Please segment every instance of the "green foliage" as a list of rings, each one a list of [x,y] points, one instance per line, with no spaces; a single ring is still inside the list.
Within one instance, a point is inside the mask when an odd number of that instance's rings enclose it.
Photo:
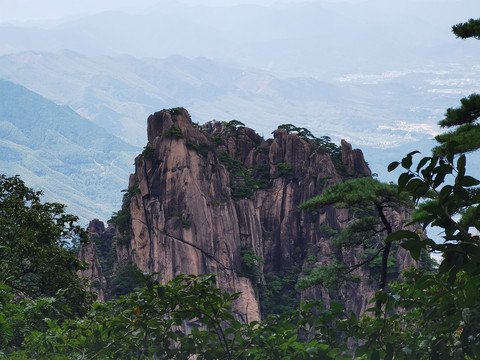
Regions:
[[[252,176],[254,180],[254,184],[253,185],[254,189],[264,189],[268,187],[270,180],[270,172],[269,165],[265,164],[257,164],[253,166],[251,170]]]
[[[112,298],[117,298],[122,295],[126,295],[134,291],[134,290],[141,282],[143,276],[135,264],[127,264],[119,269],[116,273],[112,281],[111,294],[110,294]]]
[[[170,217],[170,218],[175,217],[179,219],[180,219],[183,228],[186,229],[190,229],[191,226],[190,215],[189,213],[184,214],[180,212],[178,212],[171,216]]]
[[[474,304],[478,301],[477,297],[473,298],[467,294],[472,294],[473,288],[480,285],[478,278],[473,278],[466,282],[464,276],[459,276],[454,284],[449,284],[445,276],[438,274],[428,274],[413,268],[404,274],[405,282],[390,283],[392,293],[382,293],[377,295],[385,309],[381,317],[373,318],[365,314],[359,319],[352,315],[342,323],[347,335],[355,337],[362,345],[357,348],[356,353],[357,357],[367,354],[370,359],[376,352],[381,358],[396,359],[476,359],[480,354],[480,345],[478,335],[478,329],[480,318]]]
[[[222,204],[225,204],[227,201],[227,199],[225,198],[220,200],[214,201],[210,201],[212,202],[207,203],[207,206],[218,206]]]
[[[358,281],[357,277],[350,274],[358,268],[376,262],[380,262],[380,269],[378,273],[378,291],[383,292],[387,285],[387,276],[393,271],[389,267],[392,244],[388,237],[392,234],[393,230],[391,222],[387,216],[387,212],[400,206],[411,206],[413,203],[407,194],[399,193],[395,185],[382,183],[375,179],[365,177],[334,184],[326,189],[322,194],[315,197],[300,205],[300,209],[310,210],[333,205],[338,208],[348,208],[354,206],[360,209],[372,208],[376,216],[368,216],[368,212],[362,211],[362,215],[366,215],[354,221],[334,240],[334,244],[347,248],[358,246],[363,246],[368,243],[373,243],[379,235],[384,240],[363,261],[347,266],[334,260],[328,264],[319,266],[313,269],[306,277],[299,280],[298,287],[302,289],[319,284],[325,287],[335,288],[347,281]],[[380,308],[381,304],[378,299],[376,307]],[[374,263],[373,270],[378,267]],[[378,317],[380,312],[376,311]]]
[[[222,122],[222,125],[228,129],[235,131],[238,129],[244,128],[245,126],[245,124],[237,120],[232,120],[228,122]]]
[[[204,143],[197,144],[189,141],[187,141],[186,144],[187,147],[192,149],[196,151],[201,155],[206,156],[208,153],[208,145]]]
[[[331,138],[327,136],[323,136],[319,138],[313,135],[308,129],[304,128],[297,127],[292,124],[285,124],[278,126],[278,129],[282,129],[286,131],[290,134],[297,134],[300,138],[311,141],[318,146],[319,150],[327,152],[331,157],[334,162],[335,166],[340,169],[343,168],[341,147],[338,146],[332,142],[331,143]]]
[[[241,252],[241,268],[238,272],[239,277],[240,276],[249,278],[253,284],[258,285],[261,280],[261,274],[260,263],[264,264],[264,260],[260,257],[256,255],[254,249],[242,249]]]
[[[454,109],[450,108],[446,110],[445,119],[439,122],[440,127],[456,128],[452,131],[438,135],[435,138],[440,145],[434,148],[433,153],[439,155],[460,154],[470,152],[476,150],[480,147],[478,140],[480,137],[480,124],[475,123],[480,116],[480,95],[473,94],[466,98],[461,99],[461,107]]]
[[[269,148],[264,146],[261,146],[261,145],[257,147],[256,148],[255,150],[259,153],[264,154],[268,154],[269,152]]]
[[[113,240],[117,246],[124,247],[128,246],[130,243],[131,239],[130,235],[126,234],[126,235],[117,236],[113,238]]]
[[[292,312],[290,316],[272,315],[261,322],[241,323],[233,316],[231,305],[241,294],[229,294],[218,289],[214,275],[182,275],[165,284],[154,281],[152,276],[140,276],[146,283],[135,290],[135,266],[129,265],[118,270],[117,295],[129,293],[107,303],[92,303],[89,312],[74,311],[80,304],[78,282],[61,276],[74,274],[80,264],[71,258],[72,252],[65,244],[67,237],[79,235],[73,225],[74,218],[63,214],[63,207],[56,204],[41,204],[36,193],[25,187],[18,178],[0,178],[0,357],[12,359],[235,359],[396,359],[401,360],[420,359],[480,359],[480,236],[480,181],[466,174],[466,153],[471,148],[459,147],[454,133],[440,138],[445,150],[423,158],[413,165],[414,152],[389,165],[389,171],[402,166],[397,188],[371,179],[359,179],[332,186],[321,195],[303,204],[302,208],[313,210],[321,206],[356,207],[352,212],[357,220],[335,240],[342,246],[361,244],[365,250],[365,264],[386,274],[395,265],[389,254],[390,247],[402,246],[417,260],[432,250],[441,253],[444,259],[438,268],[425,271],[413,268],[403,273],[403,280],[381,288],[370,302],[375,305],[359,317],[346,313],[340,304],[331,301],[328,307],[318,302],[304,302],[295,311],[286,304],[299,269],[281,275],[265,274],[264,306],[280,305],[274,311]],[[392,230],[383,210],[411,204],[410,197],[418,204],[411,220],[425,228],[432,225],[442,229],[443,242],[435,242],[420,231]],[[321,283],[331,287],[353,270],[332,260],[329,266],[313,268],[309,275],[299,280],[299,288]],[[244,270],[253,278],[258,279],[260,258],[251,250],[244,250],[241,257]],[[250,172],[228,157],[229,171],[246,180]],[[475,31],[458,27],[454,31],[461,37],[475,37]],[[472,130],[473,144],[480,144],[478,133]],[[452,124],[460,128],[471,123],[459,123],[457,118]],[[368,231],[380,231],[385,228],[382,238]],[[190,331],[184,333],[182,327],[189,324]],[[354,347],[354,354],[349,353],[347,344]],[[317,260],[313,257],[307,260],[312,266]],[[62,285],[52,291],[53,284]],[[311,136],[296,129],[303,136]],[[382,260],[376,257],[382,251]]]
[[[126,190],[122,190],[124,193],[122,201],[122,206],[121,210],[113,213],[111,218],[107,222],[108,224],[112,223],[116,225],[119,232],[123,234],[127,235],[130,230],[131,217],[130,208],[131,202],[131,198],[140,191],[139,188],[138,182],[135,182],[134,186]]]
[[[325,224],[322,224],[318,226],[317,230],[320,236],[325,238],[329,238],[333,236],[338,235],[338,231],[337,231],[333,229],[329,226]]]
[[[184,137],[184,136],[180,129],[179,129],[174,125],[172,124],[169,129],[163,132],[160,136],[174,137],[179,139]]]
[[[289,317],[271,316],[261,323],[253,322],[249,324],[240,323],[231,312],[231,302],[238,298],[239,294],[228,294],[216,288],[214,276],[192,276],[182,275],[165,284],[161,284],[139,273],[136,267],[131,264],[119,269],[112,283],[112,296],[119,297],[106,303],[92,303],[89,311],[85,314],[72,310],[72,304],[65,301],[74,294],[77,303],[79,291],[71,287],[57,291],[54,297],[27,299],[20,295],[10,286],[0,283],[0,356],[15,359],[77,359],[81,358],[98,359],[186,359],[194,356],[199,359],[305,359],[316,357],[328,359],[339,358],[343,350],[333,347],[325,332],[320,331],[313,333],[319,313],[314,304],[308,304],[297,310]],[[260,258],[251,251],[245,250],[242,254],[242,263],[247,274],[258,279]],[[92,240],[97,244],[100,252],[109,252],[109,246],[93,235]],[[332,311],[322,311],[325,323],[317,329],[330,328],[324,324],[332,320]],[[33,197],[26,209],[39,209]],[[180,327],[188,323],[191,329],[188,333],[183,333]],[[145,286],[136,289],[140,278],[146,280]],[[5,217],[7,207],[3,205],[1,215]],[[309,339],[300,341],[299,334],[303,334]],[[1,251],[6,250],[6,245],[2,244]],[[41,256],[39,250],[34,256]]]
[[[361,246],[372,240],[375,236],[381,232],[380,229],[383,231],[379,217],[370,216],[366,216],[357,220],[349,225],[342,231],[340,235],[333,239],[333,244],[346,248],[354,246]]]
[[[298,267],[292,267],[287,271],[280,273],[266,273],[264,276],[266,282],[259,287],[259,295],[261,312],[264,317],[273,314],[282,315],[280,314],[289,315],[294,314],[300,304],[297,296],[297,292],[295,287],[297,283],[300,270]]]
[[[237,359],[275,360],[280,359],[350,359],[345,346],[338,346],[338,336],[332,328],[333,321],[341,314],[342,308],[332,303],[330,308],[325,308],[317,302],[303,304],[292,316],[272,316],[259,323],[244,324],[235,319],[231,311],[231,304],[240,294],[227,294],[214,287],[215,277],[211,275],[190,276],[182,275],[163,285],[148,278],[145,286],[127,296],[105,303],[95,303],[89,313],[83,318],[69,320],[62,323],[45,320],[46,330],[32,332],[28,337],[24,347],[17,355],[23,354],[25,358],[50,359],[53,353],[59,359],[168,359]],[[187,323],[191,326],[191,331],[184,333],[181,326]],[[307,340],[301,341],[298,334],[303,334]]]
[[[145,145],[143,152],[142,150],[141,156],[146,159],[150,159],[152,158],[155,151],[155,150],[156,149],[149,145],[147,145],[146,147]]]
[[[109,224],[112,223],[116,225],[118,230],[122,233],[125,233],[129,227],[129,225],[131,218],[130,213],[130,209],[125,207],[118,211],[113,213],[111,219],[107,220]]]
[[[182,107],[178,107],[174,108],[168,109],[168,111],[174,119],[177,115],[179,115],[185,111],[187,111]]]
[[[277,175],[280,176],[292,176],[293,174],[291,165],[290,165],[287,163],[278,163],[276,164],[277,168]]]
[[[402,166],[406,171],[399,176],[399,191],[409,192],[417,202],[424,197],[428,198],[420,204],[413,215],[413,221],[421,223],[425,229],[429,225],[440,227],[443,231],[444,244],[436,244],[433,240],[416,236],[411,234],[410,239],[400,245],[417,255],[421,249],[439,251],[447,255],[440,266],[440,272],[450,271],[452,278],[462,268],[473,269],[477,266],[476,244],[479,237],[471,234],[472,229],[480,230],[480,186],[480,181],[466,174],[466,158],[464,153],[455,160],[452,155],[447,158],[436,156],[422,158],[416,168],[412,170],[412,158],[415,152],[407,155],[401,162]],[[390,169],[396,168],[400,163],[392,163]]]
[[[227,169],[231,174],[232,175],[238,177],[245,177],[248,171],[241,161],[233,158],[226,152],[220,152],[219,155],[220,160],[224,163]]]
[[[433,271],[411,270],[404,273],[404,283],[391,283],[392,293],[379,293],[376,300],[384,305],[384,316],[373,319],[364,315],[360,321],[351,318],[346,321],[346,333],[354,334],[363,344],[357,349],[356,356],[364,355],[400,359],[480,359],[480,300],[478,296],[480,285],[480,239],[478,235],[480,228],[480,180],[466,174],[466,153],[478,149],[480,134],[477,130],[478,124],[472,124],[480,117],[478,96],[474,94],[463,100],[460,108],[447,110],[446,118],[439,124],[444,127],[458,127],[453,131],[437,136],[439,146],[435,148],[432,156],[421,158],[415,166],[413,158],[419,151],[410,152],[400,161],[395,161],[388,166],[389,172],[400,167],[404,169],[398,179],[399,192],[409,193],[418,204],[411,220],[425,228],[430,225],[442,230],[443,242],[434,240],[416,232],[404,230],[390,234],[385,241],[397,243],[408,251],[417,260],[426,252],[434,251],[442,255],[442,263]],[[466,24],[456,25],[453,30],[460,37],[479,37],[475,34],[478,21],[471,20]]]
[[[77,217],[65,213],[65,206],[57,203],[42,203],[40,197],[42,192],[36,192],[26,186],[19,177],[8,177],[0,174],[0,282],[10,287],[18,297],[35,299],[41,297],[48,297],[57,298],[62,292],[63,311],[70,311],[81,312],[91,298],[87,292],[82,289],[83,283],[77,275],[77,271],[84,268],[84,264],[76,257],[69,244],[70,239],[79,239],[82,243],[87,241],[85,231],[75,224]]]
[[[365,217],[371,216],[375,216],[376,215],[375,210],[371,205],[363,204],[359,203],[361,204],[356,204],[352,205],[349,209],[352,211],[353,215],[356,219],[361,219]]]
[[[90,239],[91,242],[95,243],[97,251],[99,261],[102,268],[102,273],[105,275],[110,275],[113,271],[114,264],[115,260],[115,256],[114,249],[112,245],[109,241],[102,240],[99,236],[95,234]],[[114,241],[118,242],[119,238],[114,238]],[[130,238],[128,235],[126,237]]]
[[[477,269],[480,265],[478,258],[478,236],[470,232],[474,230],[480,231],[480,187],[480,181],[466,174],[466,158],[464,153],[455,160],[452,154],[447,158],[437,156],[421,158],[416,169],[411,170],[412,162],[412,156],[416,153],[410,153],[402,161],[402,166],[406,171],[400,175],[399,180],[402,185],[400,190],[410,192],[418,202],[421,198],[428,197],[418,207],[413,216],[413,220],[422,224],[424,228],[430,225],[439,227],[443,229],[444,244],[437,244],[432,239],[411,236],[409,240],[400,244],[417,257],[422,249],[442,252],[445,256],[439,268],[439,273],[448,273],[453,282],[458,272],[465,271],[467,276],[475,276],[480,273]],[[393,163],[390,168],[396,168],[401,163]]]
[[[361,280],[358,276],[350,274],[346,266],[333,259],[329,264],[315,267],[307,276],[299,278],[297,285],[297,289],[303,290],[316,285],[321,285],[329,289],[337,288],[338,287],[345,282],[358,282]]]
[[[428,274],[430,274],[436,272],[438,268],[439,264],[430,254],[429,252],[423,249],[420,253],[418,260],[418,268]]]
[[[267,188],[270,180],[268,164],[257,164],[253,166],[251,170],[247,169],[241,161],[233,158],[226,152],[219,152],[219,159],[223,162],[233,178],[230,185],[232,189],[232,197],[234,200],[238,200],[246,198],[250,199],[254,199],[254,190]]]
[[[382,270],[382,259],[375,255],[378,251],[375,249],[366,249],[362,257],[364,259],[368,259],[373,257],[373,261],[369,261],[367,265],[371,272],[373,278],[378,278]],[[399,274],[398,268],[396,262],[396,258],[389,256],[387,262],[387,278],[393,279],[398,278]]]
[[[61,321],[67,317],[81,315],[85,313],[95,296],[85,290],[86,283],[78,277],[77,272],[86,266],[77,258],[69,243],[73,238],[84,244],[87,240],[85,231],[75,224],[77,217],[64,213],[64,206],[56,203],[41,203],[41,192],[36,192],[26,186],[18,176],[12,177],[0,176],[0,357],[7,356],[21,347],[24,339],[34,331],[46,331],[48,327],[44,320]]]
[[[338,208],[349,208],[353,206],[370,206],[378,204],[387,204],[395,202],[400,204],[411,205],[413,204],[405,194],[398,195],[397,188],[395,185],[382,183],[375,179],[368,177],[354,179],[341,183],[336,183],[326,189],[322,194],[307,201],[299,206],[300,209],[311,210],[317,209],[329,205],[334,205]]]
[[[461,23],[457,24],[452,27],[452,30],[457,37],[460,38],[464,39],[474,37],[472,38],[479,39],[480,41],[480,19],[469,19],[469,21],[465,23]]]
[[[222,143],[223,139],[221,137],[217,136],[213,136],[212,139],[212,141],[215,147],[217,147]]]
[[[10,287],[0,282],[0,357],[10,359],[30,359],[22,353],[23,343],[25,338],[35,333],[40,333],[49,330],[49,324],[54,324],[58,321],[62,321],[66,315],[72,314],[65,306],[61,297],[53,297],[37,298],[34,300],[23,298],[19,298],[15,291]]]

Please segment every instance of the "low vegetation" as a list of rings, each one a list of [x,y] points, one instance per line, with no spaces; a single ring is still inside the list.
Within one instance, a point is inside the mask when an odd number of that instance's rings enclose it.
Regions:
[[[251,170],[247,169],[241,161],[233,158],[226,152],[220,152],[219,156],[220,160],[225,166],[231,175],[231,179],[232,199],[236,200],[247,199],[254,199],[254,190],[267,188],[269,183],[269,172],[268,165],[264,164],[256,164]]]

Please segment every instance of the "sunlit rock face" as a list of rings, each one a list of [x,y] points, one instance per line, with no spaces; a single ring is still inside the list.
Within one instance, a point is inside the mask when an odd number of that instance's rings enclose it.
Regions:
[[[144,273],[158,273],[162,281],[167,281],[182,273],[193,274],[215,273],[218,286],[226,291],[243,293],[234,305],[235,314],[244,322],[261,319],[258,288],[267,273],[282,274],[295,266],[301,269],[309,258],[318,263],[328,263],[334,257],[349,264],[356,263],[362,254],[334,248],[319,228],[323,224],[336,231],[344,229],[351,220],[350,210],[329,207],[315,212],[298,210],[298,205],[320,193],[327,187],[348,177],[370,176],[371,172],[360,150],[353,150],[349,144],[342,140],[342,171],[338,170],[329,154],[310,141],[281,129],[275,131],[272,139],[265,140],[252,130],[236,124],[213,122],[201,126],[193,124],[186,110],[179,108],[157,112],[148,118],[148,143],[143,154],[135,158],[135,174],[130,175],[128,208],[130,220],[127,232],[131,240],[122,246],[116,245],[116,269],[133,262]],[[297,294],[297,300],[311,296],[329,301],[344,297],[348,308],[360,313],[375,290],[376,279],[369,280],[369,271],[358,270],[364,280],[359,284],[350,285],[335,293],[316,288]],[[265,262],[257,262],[260,275],[255,279],[240,276],[242,268],[242,250],[251,250]],[[412,261],[399,254],[402,267],[408,267]],[[390,214],[401,225],[405,213]]]

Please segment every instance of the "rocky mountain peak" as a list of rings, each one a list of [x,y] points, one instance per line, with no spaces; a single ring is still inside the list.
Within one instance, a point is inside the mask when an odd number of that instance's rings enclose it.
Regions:
[[[363,152],[359,149],[352,149],[352,145],[342,139],[341,141],[342,153],[342,161],[345,165],[348,172],[357,176],[371,176],[372,174],[370,169],[364,159]]]
[[[341,149],[328,141],[304,136],[305,131],[289,132],[293,125],[288,125],[273,132],[273,139],[264,139],[238,121],[208,123],[204,125],[193,124],[186,109],[177,108],[158,112],[148,117],[148,143],[143,153],[135,159],[135,173],[130,176],[129,187],[120,215],[128,220],[117,236],[125,240],[116,244],[116,270],[133,263],[142,272],[159,274],[162,281],[167,281],[182,273],[194,274],[215,273],[218,286],[230,292],[242,292],[241,296],[234,305],[237,316],[244,321],[258,320],[265,311],[260,302],[268,303],[268,292],[262,291],[270,279],[276,278],[293,297],[289,300],[294,302],[309,294],[329,301],[331,295],[320,289],[301,294],[294,291],[295,279],[306,266],[307,262],[325,263],[334,257],[347,263],[354,261],[360,254],[341,252],[330,243],[331,234],[340,232],[348,223],[351,216],[349,210],[329,208],[314,212],[298,210],[297,206],[320,193],[328,186],[352,176],[371,176],[370,170],[360,150],[355,150],[343,140]],[[374,293],[375,286],[365,281],[361,285],[349,287],[345,296],[350,301],[348,307],[358,313],[365,309],[366,299]],[[91,224],[92,232],[101,233],[101,225]],[[368,280],[368,271],[361,276]],[[294,279],[287,284],[286,277]],[[409,265],[403,260],[402,265]]]

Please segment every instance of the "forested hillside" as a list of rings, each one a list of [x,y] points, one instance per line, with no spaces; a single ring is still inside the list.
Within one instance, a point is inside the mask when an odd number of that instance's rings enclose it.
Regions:
[[[138,151],[135,147],[115,137],[102,128],[83,118],[66,106],[59,106],[22,86],[0,79],[0,164],[4,173],[10,176],[19,175],[32,187],[38,190],[43,190],[47,199],[66,204],[69,212],[80,216],[83,224],[87,224],[90,219],[98,217],[106,220],[121,202],[120,190],[126,188],[128,175],[131,170],[132,158]]]

